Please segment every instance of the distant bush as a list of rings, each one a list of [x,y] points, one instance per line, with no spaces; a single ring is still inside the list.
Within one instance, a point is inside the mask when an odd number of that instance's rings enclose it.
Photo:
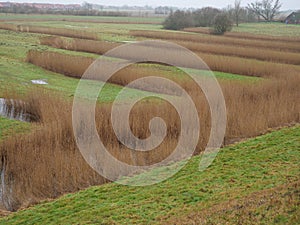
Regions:
[[[200,9],[193,12],[193,17],[195,24],[196,27],[210,27],[213,25],[214,19],[217,14],[221,13],[222,12],[218,9],[210,7],[207,7]]]
[[[179,30],[188,27],[192,27],[194,26],[194,22],[192,13],[179,10],[178,10],[173,13],[171,12],[164,22],[163,25],[165,29],[174,30]]]
[[[211,33],[217,35],[223,35],[224,33],[232,30],[232,22],[228,16],[227,14],[223,13],[219,14],[217,14],[214,19],[213,26]]]
[[[220,10],[215,8],[210,7],[207,7],[200,9],[193,12],[188,11],[184,11],[178,10],[173,13],[170,13],[170,14],[166,19],[163,24],[164,28],[167,29],[174,30],[178,30],[189,27],[208,27],[212,26],[214,19],[215,16],[221,12]]]
[[[216,8],[210,7],[206,7],[193,11],[182,11],[178,10],[175,12],[170,14],[166,19],[163,25],[165,29],[178,30],[189,27],[213,27],[216,15],[222,14],[223,17],[225,13],[229,19],[235,20],[236,18],[234,15],[234,8],[230,7],[226,9],[221,10]],[[254,22],[258,19],[253,12],[246,8],[240,8],[239,21],[242,22]]]

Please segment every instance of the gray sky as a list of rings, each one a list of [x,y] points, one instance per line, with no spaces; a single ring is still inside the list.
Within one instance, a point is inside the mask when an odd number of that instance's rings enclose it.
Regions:
[[[183,8],[183,7],[190,8],[188,7],[200,8],[206,6],[214,6],[212,7],[222,8],[234,3],[234,0],[99,0],[101,1],[93,0],[85,0],[89,3],[94,3],[102,5],[113,5],[117,6],[128,5],[142,6],[146,5],[155,6],[175,6]],[[0,1],[21,2],[30,2],[47,3],[51,2],[52,3],[58,3],[69,4],[76,3],[81,4],[84,0],[0,0]],[[294,9],[300,9],[300,0],[281,0],[283,5],[281,10]],[[246,6],[249,2],[254,2],[257,0],[242,0],[242,5]]]

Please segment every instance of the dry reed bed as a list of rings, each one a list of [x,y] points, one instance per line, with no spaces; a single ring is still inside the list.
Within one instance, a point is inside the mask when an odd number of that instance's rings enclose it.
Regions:
[[[296,52],[300,52],[300,45],[297,43],[293,43],[278,41],[274,41],[252,40],[240,39],[228,37],[211,35],[203,35],[187,33],[161,31],[134,30],[132,30],[128,33],[132,36],[148,38],[168,40],[172,40],[188,41],[200,43],[210,43],[228,45],[232,45],[250,47],[256,47],[260,48],[278,50]]]
[[[100,54],[104,54],[108,51],[112,49],[121,45],[122,44],[112,42],[104,41],[87,40],[83,39],[75,38],[70,39],[54,36],[50,36],[46,37],[41,37],[40,40],[40,44],[45,45],[51,46],[51,47],[69,50],[86,52]]]
[[[300,54],[295,53],[291,52],[282,52],[274,50],[266,49],[259,49],[251,47],[237,47],[233,45],[231,46],[216,44],[204,44],[191,42],[181,41],[176,41],[176,43],[191,50],[198,54],[205,53],[222,55],[233,56],[274,62],[285,63],[289,64],[300,65]],[[78,39],[68,39],[60,37],[49,36],[40,38],[40,44],[45,45],[51,46],[57,48],[75,51],[79,51],[100,54],[104,54],[108,51],[112,49],[121,45],[120,43],[107,42],[103,41],[98,41]]]
[[[61,107],[61,105],[68,105],[60,99],[50,97],[46,95],[33,94],[22,99],[24,102],[31,101],[38,103],[39,116],[42,118],[42,124],[33,128],[30,134],[13,137],[1,143],[1,171],[5,173],[2,185],[8,191],[4,191],[2,198],[2,205],[8,210],[15,210],[24,205],[34,203],[41,199],[52,198],[59,196],[63,193],[75,191],[90,185],[97,184],[105,182],[105,180],[96,174],[83,160],[78,150],[74,141],[70,119],[70,107]],[[69,118],[65,115],[68,114]]]
[[[80,78],[84,70],[92,63],[93,59],[75,56],[69,56],[57,53],[38,52],[34,51],[28,55],[28,61],[44,68],[48,69],[68,75],[68,74]],[[232,62],[232,58],[228,59],[223,56],[223,60],[221,71],[224,66],[231,67],[236,66],[235,68],[241,71],[246,68],[249,69],[248,73],[252,75],[258,71],[263,75],[267,75],[277,79],[270,81],[263,81],[263,87],[264,87],[271,82],[269,89],[274,85],[274,89],[281,93],[280,89],[284,82],[297,83],[299,75],[299,70],[297,71],[290,66],[270,63],[272,64],[263,63],[259,64],[257,61],[253,61],[248,67],[240,61]],[[132,81],[142,77],[153,76],[153,75],[167,78],[171,78],[166,71],[162,72],[160,68],[154,68],[135,66],[131,66],[120,71],[108,81],[121,85],[126,85]],[[178,79],[173,76],[173,79],[186,89],[192,89],[191,81],[184,79]],[[225,88],[230,86],[230,89],[238,89],[240,90],[235,92],[247,93],[242,88],[246,87],[242,83],[238,85],[224,85]],[[160,88],[159,85],[163,86],[163,84],[151,84],[152,88],[148,89],[151,91],[155,91],[159,92],[164,88]],[[266,90],[260,87],[257,91],[253,91],[253,93],[259,93],[258,96],[263,95],[265,94],[258,92],[262,89],[264,91]],[[247,90],[251,87],[255,89],[258,85],[254,87],[246,85]],[[221,60],[218,60],[215,67],[217,67]],[[213,57],[211,61],[216,60]],[[248,110],[245,112],[249,112],[252,110]],[[73,67],[75,64],[79,69],[77,67]]]
[[[76,145],[73,133],[71,117],[72,103],[48,93],[41,93],[36,91],[27,96],[18,96],[25,102],[31,102],[33,109],[41,119],[41,124],[35,128],[29,133],[10,138],[0,143],[1,168],[4,173],[4,179],[7,190],[3,197],[4,206],[10,210],[15,210],[22,206],[34,203],[43,199],[56,197],[64,193],[76,191],[91,185],[101,184],[108,182],[92,170],[83,159]],[[289,78],[283,77],[277,80],[269,80],[256,85],[243,83],[236,83],[232,81],[221,82],[221,86],[224,92],[228,114],[228,120],[225,141],[229,143],[231,139],[236,139],[255,136],[263,133],[272,128],[287,124],[300,122],[300,105],[296,103],[300,97],[298,87],[300,76],[290,74]],[[180,131],[179,116],[170,104],[163,102],[152,104],[146,101],[135,106],[130,115],[130,123],[133,133],[141,139],[150,136],[148,123],[152,117],[162,117],[167,125],[167,135],[162,144],[152,151],[144,153],[132,151],[121,144],[117,139],[112,128],[110,114],[111,104],[102,104],[97,106],[95,119],[100,138],[113,156],[122,161],[134,165],[148,165],[160,161],[171,153],[176,146]],[[210,117],[208,108],[204,97],[197,87],[189,82],[187,91],[193,99],[199,112],[201,131],[196,153],[202,151],[206,144],[210,129]],[[189,132],[193,133],[194,121],[189,121],[191,129]],[[81,129],[89,129],[88,123]],[[127,133],[122,133],[123,138],[127,138]]]
[[[26,61],[33,64],[48,70],[68,76],[76,78],[81,78],[84,73],[88,68],[94,61],[96,59],[87,57],[79,56],[75,56],[63,54],[55,52],[39,51],[29,51],[27,55]],[[163,72],[161,68],[153,67],[145,67],[142,65],[131,65],[118,72],[110,78],[108,82],[124,86],[137,79],[152,76],[162,77],[167,78],[174,77],[173,71],[169,70],[164,70]],[[134,88],[154,92],[168,94],[172,94],[176,93],[170,88],[162,89],[160,87],[162,83],[158,84],[153,81],[148,81],[146,85],[145,84],[141,87],[138,85],[133,85]],[[181,79],[176,79],[181,85],[185,85],[185,82]],[[103,81],[97,74],[95,78],[89,77],[92,79]],[[111,62],[107,61],[107,65]]]
[[[199,43],[182,41],[176,41],[176,43],[193,51],[196,53],[205,53],[222,55],[231,56],[235,56],[245,58],[267,61],[282,63],[292,64],[296,65],[300,65],[300,54],[293,52],[284,52],[276,50],[268,49],[259,49],[256,47],[240,47],[233,44],[232,46],[219,44],[213,44],[207,43],[203,44]]]
[[[2,197],[2,201],[5,208],[12,211],[47,198],[53,198],[65,193],[73,192],[86,187],[107,182],[104,178],[95,173],[84,160],[77,147],[73,133],[72,120],[72,103],[65,99],[35,90],[27,96],[14,96],[15,99],[20,99],[30,105],[31,111],[39,117],[41,123],[35,126],[29,134],[24,134],[9,138],[0,143],[0,167],[4,177],[6,191]],[[248,60],[231,57],[218,57],[206,54],[207,60],[210,60],[211,66],[225,70],[234,70],[254,75],[270,76],[274,79],[265,80],[255,84],[235,81],[220,81],[227,107],[227,128],[224,142],[229,143],[234,139],[257,136],[272,128],[288,124],[300,122],[299,87],[300,78],[299,71],[295,71],[292,66],[267,62],[263,63],[253,60]],[[165,102],[152,102],[146,101],[135,106],[131,113],[129,122],[132,130],[136,137],[145,138],[149,136],[149,121],[154,117],[160,117],[164,119],[167,125],[167,136],[161,145],[152,151],[148,152],[135,152],[120,144],[114,133],[111,124],[111,104],[105,104],[97,105],[95,119],[99,136],[114,157],[129,164],[136,165],[148,165],[162,160],[173,151],[177,143],[180,131],[180,121],[177,113],[171,105]],[[85,69],[95,60],[85,57],[73,56],[52,52],[45,52],[29,51],[27,61],[53,71],[80,78]],[[210,131],[210,115],[206,100],[201,91],[191,80],[175,80],[185,88],[194,101],[199,113],[201,128],[196,153],[201,152],[205,147]],[[158,70],[136,66],[126,68],[115,75],[110,81],[123,85],[137,78],[152,75],[165,76]],[[191,135],[194,131],[194,121],[189,121]],[[157,85],[158,92],[166,88],[162,83]],[[124,131],[121,136],[125,138],[129,136]],[[88,123],[81,129],[89,129]],[[8,93],[5,98],[12,98]]]
[[[270,77],[283,76],[281,75],[289,76],[288,72],[291,71],[300,72],[300,68],[299,66],[269,62],[265,62],[256,60],[225,56],[219,56],[202,53],[197,55],[204,60],[211,70],[229,73],[247,75],[247,76]],[[84,72],[91,64],[96,59],[80,56],[74,56],[55,52],[45,51],[42,52],[33,50],[28,52],[26,61],[51,71],[64,74],[65,75],[80,78]],[[157,69],[149,67],[145,68],[132,66],[126,70],[118,72],[111,81],[111,82],[122,85],[139,77],[150,76],[154,74],[158,75],[163,74]],[[130,59],[135,57],[135,52],[127,52],[122,55],[116,55],[116,57],[123,58],[128,58]],[[199,67],[198,63],[194,64],[194,62],[188,62],[188,64],[179,65],[187,68],[197,68]],[[148,47],[142,48],[138,48],[139,52],[144,51],[146,56],[149,49]],[[181,64],[180,59],[176,64]],[[164,51],[164,48],[159,50]],[[124,72],[127,75],[123,76]]]
[[[75,56],[63,54],[55,52],[43,51],[44,52],[32,50],[28,52],[26,60],[28,62],[41,67],[48,70],[66,75],[68,76],[80,78],[83,74],[85,71],[91,64],[95,59],[87,57],[79,56]]]
[[[227,56],[218,56],[210,54],[206,54],[198,54],[206,63],[212,71],[217,71],[236,74],[244,75],[248,76],[267,77],[289,76],[289,72],[291,71],[299,73],[300,71],[300,67],[295,65],[291,65],[271,62],[266,62],[257,60],[249,59],[245,59],[237,57]]]
[[[263,35],[253,34],[249,33],[237,32],[228,32],[224,34],[224,36],[229,37],[245,39],[258,40],[275,41],[290,42],[294,42],[298,43],[300,42],[300,38],[298,37],[277,36]],[[206,34],[210,34],[210,30],[208,28],[198,27],[195,27],[191,28],[187,28],[183,29],[183,31],[197,33]]]
[[[6,190],[3,197],[3,205],[10,210],[15,210],[22,206],[33,203],[39,200],[47,198],[53,198],[67,192],[72,192],[93,185],[106,183],[107,181],[92,170],[82,157],[76,145],[73,133],[71,117],[72,104],[64,100],[40,93],[35,93],[30,96],[23,99],[28,102],[32,99],[39,104],[40,115],[42,123],[34,129],[30,134],[22,135],[8,139],[0,144],[1,168],[4,173]],[[148,123],[153,116],[158,116],[164,119],[168,125],[168,135],[162,144],[151,152],[134,152],[120,144],[113,131],[110,120],[110,115],[111,105],[102,105],[97,107],[96,119],[98,132],[104,144],[113,156],[122,161],[134,165],[146,165],[155,163],[160,161],[171,153],[177,144],[178,133],[180,129],[179,120],[178,116],[174,109],[167,104],[162,103],[158,104],[145,104],[141,103],[133,109],[130,119],[131,128],[137,137],[142,138],[149,136],[149,132]],[[87,124],[83,129],[89,128]],[[121,134],[126,137],[126,133]]]
[[[57,35],[67,37],[79,38],[84,39],[97,40],[99,39],[96,33],[89,32],[85,31],[76,30],[61,28],[44,27],[40,26],[24,25],[19,25],[4,23],[0,23],[0,29],[10,30],[20,32],[40,33],[43,34]]]

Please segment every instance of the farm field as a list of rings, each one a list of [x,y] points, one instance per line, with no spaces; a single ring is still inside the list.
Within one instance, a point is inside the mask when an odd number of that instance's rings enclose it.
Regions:
[[[163,17],[127,17],[118,16],[120,17],[104,16],[82,16],[60,15],[53,15],[49,14],[37,15],[27,14],[29,15],[19,14],[12,14],[0,13],[0,20],[6,20],[10,21],[15,20],[66,20],[90,21],[94,22],[116,22],[114,23],[122,22],[133,23],[137,23],[137,20],[142,23],[144,22],[147,23],[161,23],[165,20],[164,19]]]
[[[107,17],[0,14],[0,97],[6,105],[0,108],[10,111],[11,119],[0,115],[0,209],[8,216],[0,219],[0,224],[87,224],[91,223],[118,224],[219,224],[226,222],[233,224],[279,223],[294,224],[300,223],[299,212],[300,108],[299,102],[300,64],[300,26],[275,23],[255,23],[243,24],[222,36],[210,35],[204,28],[190,28],[180,31],[167,31],[162,29],[162,18]],[[147,166],[159,162],[170,155],[178,142],[182,128],[180,117],[173,106],[161,98],[166,96],[178,101],[182,100],[172,89],[159,82],[150,82],[145,85],[126,86],[135,80],[152,76],[172,80],[185,89],[194,102],[201,126],[196,145],[195,155],[181,171],[173,177],[161,183],[143,187],[122,186],[109,181],[91,168],[79,151],[72,124],[73,101],[79,82],[93,90],[101,85],[105,85],[95,104],[95,122],[98,133],[109,153],[120,161],[133,166]],[[226,106],[226,130],[221,150],[213,164],[203,173],[198,170],[199,161],[208,142],[213,124],[210,109],[204,93],[184,71],[197,75],[204,80],[210,78],[210,71],[192,62],[178,63],[178,68],[150,61],[129,66],[117,72],[106,82],[101,78],[80,81],[84,73],[93,63],[108,51],[127,44],[151,40],[168,41],[182,46],[204,61],[215,76],[223,93]],[[128,118],[131,131],[137,138],[146,139],[151,135],[149,123],[153,117],[160,117],[165,121],[167,133],[163,142],[150,152],[137,152],[122,144],[114,132],[111,115],[114,101],[124,88],[123,94],[119,100],[125,105],[131,100],[143,96],[152,95],[134,105]],[[139,48],[146,53],[156,50],[168,54],[179,55],[183,52],[159,46],[146,45]],[[135,60],[135,51],[100,58],[112,63],[128,59]],[[162,167],[134,176],[139,180],[147,179],[147,173],[159,176],[170,167]],[[29,122],[14,120],[14,116],[21,113],[31,116]],[[188,134],[192,136],[196,126],[190,117]],[[122,129],[121,136],[129,139],[126,131]],[[90,127],[86,124],[82,124],[82,131]],[[87,89],[81,96],[89,97]],[[215,217],[214,208],[220,216]]]
[[[238,27],[234,27],[233,32],[245,32],[249,33],[267,35],[271,34],[275,36],[298,36],[300,35],[299,30],[299,25],[295,25],[289,24],[289,25],[277,23],[259,23],[253,24],[249,23],[251,24],[242,24]]]
[[[240,34],[244,34],[242,33],[248,34],[257,35],[256,37],[262,36],[266,36],[270,38],[291,37],[299,37],[300,33],[299,32],[299,25],[293,24],[288,24],[288,25],[276,22],[271,23],[269,22],[261,22],[259,23],[241,23],[238,27],[234,26],[231,32],[230,32],[225,35]],[[203,30],[208,30],[207,28],[203,28]]]

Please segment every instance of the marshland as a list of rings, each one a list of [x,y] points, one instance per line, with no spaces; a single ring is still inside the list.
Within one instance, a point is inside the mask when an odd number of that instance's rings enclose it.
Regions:
[[[1,214],[0,223],[6,223],[99,224],[147,224],[151,223],[174,224],[218,224],[228,220],[232,224],[259,224],[260,219],[266,223],[293,224],[300,222],[299,212],[300,144],[300,103],[300,26],[276,22],[261,22],[243,23],[222,35],[213,35],[207,27],[187,27],[176,31],[163,29],[166,17],[94,16],[52,15],[0,13],[0,204]],[[145,85],[127,86],[135,80],[153,76],[174,81],[188,93],[195,105],[199,119],[200,131],[197,135],[197,143],[193,156],[180,172],[161,183],[143,187],[122,186],[113,182],[97,173],[88,163],[80,152],[73,128],[72,117],[73,103],[79,81],[92,88],[103,85],[95,104],[95,121],[98,134],[110,154],[120,161],[132,166],[147,166],[160,162],[172,154],[177,145],[183,129],[180,116],[172,104],[164,100],[162,96],[169,96],[180,101],[180,96],[173,95],[174,91],[162,82],[150,82]],[[198,164],[208,143],[212,127],[211,109],[204,92],[182,68],[205,78],[209,72],[206,68],[200,68],[193,62],[179,64],[178,68],[158,62],[146,62],[130,65],[118,71],[107,81],[100,77],[80,80],[93,63],[103,55],[106,61],[136,60],[134,52],[127,52],[109,57],[104,56],[108,51],[127,44],[148,40],[161,40],[177,44],[192,52],[204,61],[215,77],[223,94],[226,107],[226,129],[219,155],[206,171],[199,171]],[[130,100],[151,93],[152,97],[148,97],[136,103],[131,110],[128,123],[135,137],[144,140],[151,136],[149,125],[153,118],[160,117],[166,123],[166,136],[160,145],[150,151],[137,151],[126,146],[119,140],[112,125],[111,115],[114,102],[122,90],[121,102],[125,104]],[[157,49],[177,55],[183,54],[178,50],[149,45],[140,47],[146,53]],[[161,176],[169,167],[160,167],[135,176],[139,179],[147,179],[147,173]],[[196,129],[195,121],[190,117],[188,123],[189,129],[185,135],[193,136]],[[131,140],[126,130],[122,130],[121,137],[134,145],[135,140]],[[82,129],[89,129],[89,125],[85,124]]]

